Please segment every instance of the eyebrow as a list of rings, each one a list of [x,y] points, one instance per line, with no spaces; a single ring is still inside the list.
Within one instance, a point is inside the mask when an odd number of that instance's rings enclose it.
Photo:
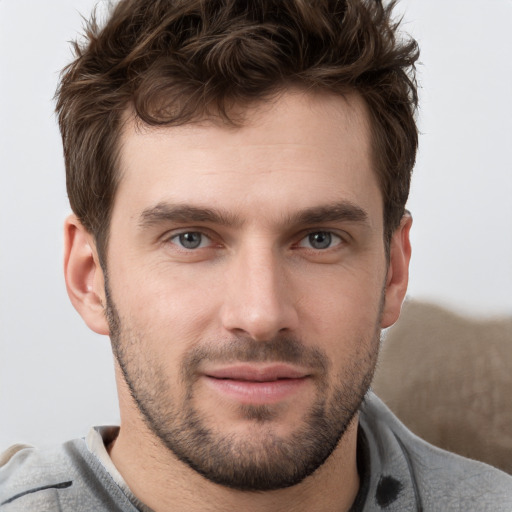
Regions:
[[[289,224],[300,224],[304,225],[319,224],[326,222],[343,222],[366,223],[369,217],[367,212],[362,208],[348,201],[344,201],[305,209],[289,217],[288,220]]]
[[[239,226],[243,223],[239,216],[220,210],[180,204],[173,204],[163,202],[142,211],[138,224],[141,229],[148,228],[163,222],[192,223],[190,222],[207,223],[229,226]],[[285,218],[285,225],[306,225],[321,224],[327,222],[343,222],[366,223],[369,217],[367,212],[362,208],[348,201],[344,201],[318,206],[304,209]]]
[[[198,222],[200,223],[207,222],[215,224],[231,226],[236,226],[242,224],[238,216],[229,214],[221,211],[207,208],[196,207],[188,205],[164,203],[158,203],[157,205],[146,209],[140,214],[139,225],[140,228],[148,228],[163,222],[177,222],[181,223]]]

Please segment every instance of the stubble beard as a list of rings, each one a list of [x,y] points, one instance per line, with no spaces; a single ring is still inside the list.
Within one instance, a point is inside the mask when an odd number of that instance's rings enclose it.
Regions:
[[[333,452],[357,413],[371,384],[376,364],[380,334],[379,321],[371,339],[359,340],[358,355],[339,377],[334,385],[329,386],[328,376],[332,369],[327,356],[321,351],[306,346],[295,337],[283,336],[264,342],[243,337],[206,346],[198,346],[186,354],[180,366],[180,378],[184,391],[184,399],[176,401],[171,398],[171,383],[162,365],[157,361],[148,359],[140,349],[141,339],[133,330],[125,327],[113,302],[106,283],[106,307],[113,352],[132,397],[146,425],[161,442],[179,459],[211,482],[242,491],[267,491],[285,488],[298,484],[318,469]],[[203,361],[220,362],[284,362],[316,369],[321,376],[316,383],[316,398],[299,427],[285,438],[276,434],[271,423],[279,413],[274,406],[256,405],[239,405],[238,412],[241,418],[253,421],[255,429],[245,435],[227,434],[215,430],[194,406],[194,392],[198,365]]]

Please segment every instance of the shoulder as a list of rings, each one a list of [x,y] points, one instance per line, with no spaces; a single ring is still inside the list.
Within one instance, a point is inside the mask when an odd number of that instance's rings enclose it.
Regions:
[[[420,506],[427,510],[502,511],[512,511],[512,477],[486,464],[464,458],[437,448],[420,439],[407,429],[377,397],[370,393],[361,411],[360,423],[374,448],[371,452],[372,460],[378,466],[401,472],[406,473]]]
[[[134,509],[118,507],[119,503],[125,501],[120,490],[96,458],[89,453],[83,439],[77,439],[53,448],[43,449],[18,445],[7,450],[0,458],[0,512],[19,512],[28,510],[35,512],[51,510],[70,511],[132,510]]]
[[[73,472],[70,466],[70,457],[66,453],[67,449],[63,446],[53,450],[37,450],[36,448],[24,445],[15,445],[6,450],[0,458],[0,510],[16,510],[15,502],[23,502],[25,508],[29,499],[32,504],[35,499],[40,500],[44,499],[45,505],[58,504],[58,490],[70,488],[72,484]]]

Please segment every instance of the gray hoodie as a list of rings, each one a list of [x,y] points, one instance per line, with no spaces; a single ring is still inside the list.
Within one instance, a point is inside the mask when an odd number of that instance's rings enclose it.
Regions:
[[[374,394],[369,392],[361,409],[358,442],[358,468],[361,480],[360,491],[350,511],[375,512],[415,511],[434,512],[512,512],[512,477],[485,464],[469,460],[436,448],[423,441],[409,431]],[[132,493],[110,459],[105,447],[117,435],[118,427],[100,427],[92,429],[87,438],[70,441],[54,449],[38,450],[31,447],[21,447],[12,449],[0,459],[0,512],[118,512],[151,512]]]

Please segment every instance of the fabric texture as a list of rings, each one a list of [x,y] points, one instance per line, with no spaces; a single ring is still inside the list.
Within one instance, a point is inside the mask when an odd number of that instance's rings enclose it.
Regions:
[[[386,331],[379,354],[379,362],[372,386],[375,392],[410,430],[433,445],[494,466],[512,475],[512,408],[510,404],[510,391],[512,387],[512,315],[488,318],[475,318],[460,315],[434,304],[412,300],[405,300],[397,323]]]
[[[358,443],[358,467],[361,478],[361,487],[350,512],[438,511],[489,512],[512,512],[512,477],[487,465],[443,451],[421,440],[405,428],[391,412],[373,393],[369,393],[361,409]],[[1,457],[3,464],[0,468],[0,512],[138,512],[151,512],[132,493],[110,459],[105,446],[117,436],[118,427],[93,428],[86,438],[70,441],[54,449],[39,450],[31,447],[20,447]]]

